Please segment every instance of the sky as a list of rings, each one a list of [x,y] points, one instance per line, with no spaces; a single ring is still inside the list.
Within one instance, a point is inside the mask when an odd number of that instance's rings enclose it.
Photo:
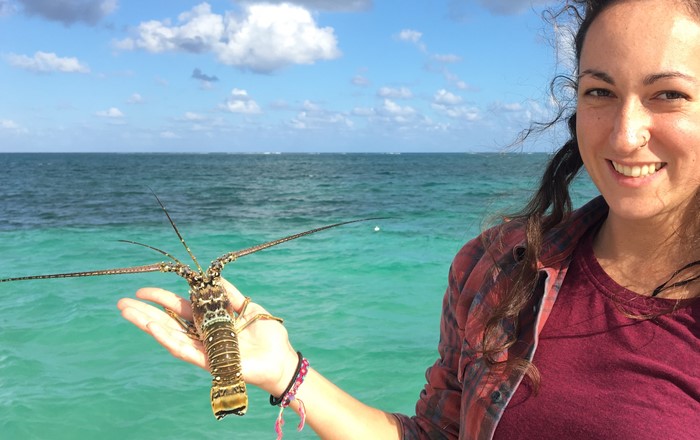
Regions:
[[[542,19],[543,7],[557,7],[558,2],[543,0],[345,0],[248,1],[0,0],[0,152],[443,152],[502,151],[533,121],[544,121],[553,114],[548,83],[561,68],[555,57],[552,26]],[[522,147],[529,151],[551,151],[555,139],[542,139]]]

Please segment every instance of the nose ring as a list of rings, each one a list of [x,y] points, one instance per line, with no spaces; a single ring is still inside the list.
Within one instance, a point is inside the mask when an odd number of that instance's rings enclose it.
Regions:
[[[647,146],[649,141],[646,136],[642,135],[642,141],[641,145],[638,146],[639,149],[643,148]]]

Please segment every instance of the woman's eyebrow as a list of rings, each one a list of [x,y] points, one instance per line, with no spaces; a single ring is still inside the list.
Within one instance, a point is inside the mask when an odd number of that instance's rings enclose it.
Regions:
[[[587,69],[579,74],[578,78],[579,80],[583,77],[588,75],[592,76],[597,79],[601,80],[609,84],[614,85],[615,83],[614,79],[609,75],[605,72],[593,69]]]
[[[700,83],[700,81],[695,77],[679,71],[668,71],[648,75],[644,78],[643,83],[646,86],[651,85],[658,81],[666,79],[682,79],[694,83]],[[614,79],[608,74],[602,71],[594,69],[585,69],[578,77],[579,81],[583,76],[591,76],[612,85],[616,85]]]
[[[673,79],[677,78],[681,79],[695,83],[699,83],[698,82],[697,78],[681,72],[675,71],[671,71],[667,72],[663,72],[646,76],[643,82],[644,85],[651,85],[657,81],[665,79]]]

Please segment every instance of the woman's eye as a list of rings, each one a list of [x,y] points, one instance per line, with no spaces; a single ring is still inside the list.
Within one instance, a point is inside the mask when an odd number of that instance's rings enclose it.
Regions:
[[[587,96],[598,97],[609,97],[612,95],[610,91],[605,89],[591,89],[587,91],[586,91],[585,95]]]
[[[664,100],[672,100],[687,99],[687,96],[682,93],[673,91],[666,91],[658,94],[657,97]]]

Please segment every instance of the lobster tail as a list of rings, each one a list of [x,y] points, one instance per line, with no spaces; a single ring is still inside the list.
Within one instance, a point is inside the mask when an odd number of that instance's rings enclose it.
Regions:
[[[248,399],[245,385],[243,381],[238,382],[225,385],[214,383],[211,390],[211,399],[212,409],[217,420],[219,420],[230,414],[241,416],[245,415],[248,404]]]
[[[233,324],[228,315],[224,314],[222,309],[216,313],[212,313],[215,317],[206,323],[203,340],[210,365],[212,377],[211,402],[214,414],[217,419],[221,419],[229,414],[244,415],[247,409],[248,400],[241,370],[240,355],[237,338]]]

